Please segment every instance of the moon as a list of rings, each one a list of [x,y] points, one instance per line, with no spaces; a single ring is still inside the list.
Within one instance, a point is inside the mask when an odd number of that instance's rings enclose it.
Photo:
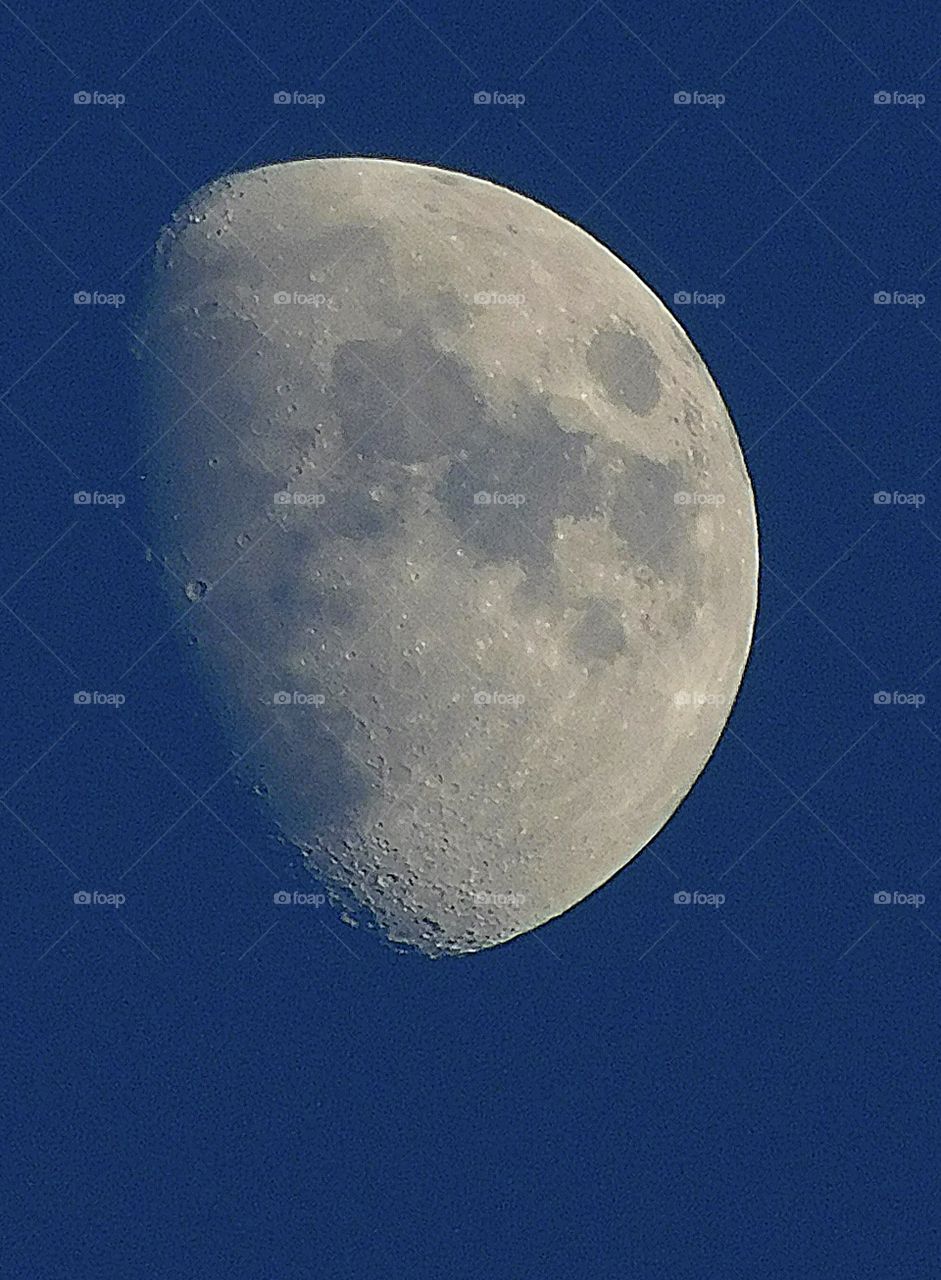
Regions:
[[[147,455],[141,464],[154,546],[207,693],[232,741],[239,775],[279,838],[293,846],[338,902],[393,942],[432,955],[478,952],[531,930],[578,904],[641,852],[680,805],[715,748],[744,674],[757,604],[758,544],[754,498],[734,427],[715,383],[685,332],[640,277],[584,230],[531,198],[465,173],[394,160],[347,158],[287,162],[224,178],[193,196],[160,237],[141,315],[138,350],[146,376]]]

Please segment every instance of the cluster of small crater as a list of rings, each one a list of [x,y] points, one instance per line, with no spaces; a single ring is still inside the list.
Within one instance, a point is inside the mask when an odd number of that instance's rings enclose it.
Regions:
[[[595,334],[588,346],[586,357],[589,370],[612,401],[637,416],[648,416],[658,404],[662,392],[659,371],[660,363],[652,347],[644,338],[628,330],[605,328]]]

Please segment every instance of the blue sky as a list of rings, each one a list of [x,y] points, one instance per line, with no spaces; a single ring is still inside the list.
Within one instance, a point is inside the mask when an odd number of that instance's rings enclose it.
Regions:
[[[424,1277],[923,1277],[937,1253],[937,977],[941,963],[937,781],[941,744],[937,662],[939,274],[940,34],[924,6],[665,4],[352,4],[327,12],[303,3],[43,6],[21,0],[0,7],[5,113],[0,255],[8,321],[0,342],[5,459],[0,622],[6,673],[0,814],[7,867],[2,955],[12,1121],[7,1146],[10,1276]],[[145,551],[145,519],[132,494],[140,457],[129,330],[144,261],[160,228],[190,191],[235,167],[337,154],[387,155],[446,165],[506,183],[576,220],[633,266],[678,315],[712,370],[736,421],[755,486],[762,531],[762,587],[756,646],[728,731],[695,790],[649,850],[600,892],[542,930],[472,959],[435,963],[389,951],[328,912],[277,914],[265,860],[289,889],[307,884],[284,848],[253,828],[225,774],[232,760],[205,709]],[[75,504],[75,492],[123,493],[125,502]],[[81,690],[120,693],[124,703],[75,703]],[[124,904],[74,902],[75,892],[124,895]],[[682,892],[724,897],[720,906],[673,901]]]

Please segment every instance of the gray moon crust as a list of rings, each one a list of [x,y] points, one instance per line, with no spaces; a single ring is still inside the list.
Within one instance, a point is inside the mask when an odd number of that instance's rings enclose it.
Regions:
[[[143,465],[157,551],[195,644],[208,693],[245,756],[238,767],[276,827],[343,903],[399,942],[432,954],[479,951],[537,927],[589,895],[641,851],[674,812],[715,748],[743,675],[756,610],[758,543],[752,490],[728,411],[694,346],[661,302],[628,267],[581,229],[532,200],[484,180],[426,166],[386,160],[328,159],[272,165],[209,185],[180,210],[158,244],[139,348],[149,374],[145,419],[153,443]]]

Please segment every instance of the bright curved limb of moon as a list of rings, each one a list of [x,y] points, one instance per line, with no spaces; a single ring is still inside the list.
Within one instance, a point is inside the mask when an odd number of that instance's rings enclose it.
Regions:
[[[155,513],[154,546],[171,574],[209,691],[245,757],[239,767],[276,825],[338,897],[397,941],[433,954],[478,951],[530,930],[575,905],[632,860],[671,816],[715,749],[743,674],[756,610],[758,547],[752,490],[729,414],[697,351],[661,302],[628,267],[581,229],[536,202],[487,181],[427,166],[377,159],[327,159],[278,164],[216,182],[191,199],[161,238],[143,324],[141,355],[154,372],[146,404],[153,441],[144,476]]]

